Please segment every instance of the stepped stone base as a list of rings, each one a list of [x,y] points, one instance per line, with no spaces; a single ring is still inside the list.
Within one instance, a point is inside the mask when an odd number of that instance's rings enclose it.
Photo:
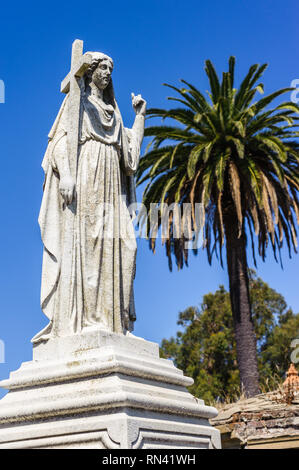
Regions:
[[[220,448],[220,432],[209,424],[209,419],[217,416],[217,409],[204,405],[203,401],[193,397],[185,388],[194,382],[176,368],[171,361],[159,358],[159,349],[158,345],[130,335],[124,336],[97,330],[88,330],[82,334],[56,339],[33,346],[33,361],[23,363],[17,371],[11,373],[9,379],[0,382],[0,386],[10,391],[0,402],[0,448],[89,448],[102,449],[205,448]]]

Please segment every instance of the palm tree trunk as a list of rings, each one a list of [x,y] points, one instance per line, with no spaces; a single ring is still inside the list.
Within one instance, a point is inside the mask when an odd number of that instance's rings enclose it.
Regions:
[[[225,227],[227,262],[229,279],[230,295],[233,318],[237,352],[237,358],[240,375],[241,386],[246,395],[250,397],[259,393],[259,379],[256,344],[256,340],[252,318],[249,291],[249,282],[247,269],[246,244],[246,236],[244,226],[240,238],[238,238],[238,227],[236,222],[237,217],[225,217],[224,223]]]

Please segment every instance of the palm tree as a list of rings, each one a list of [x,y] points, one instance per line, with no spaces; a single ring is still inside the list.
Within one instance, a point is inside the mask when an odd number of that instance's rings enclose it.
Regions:
[[[194,86],[183,79],[184,88],[179,88],[165,84],[180,96],[167,98],[180,103],[180,107],[168,110],[160,109],[148,109],[148,117],[170,118],[173,125],[160,125],[146,128],[145,135],[153,138],[149,148],[141,159],[137,177],[137,184],[149,180],[142,197],[149,214],[154,204],[178,204],[180,208],[188,201],[193,209],[196,202],[204,205],[204,243],[210,265],[214,252],[223,266],[222,249],[225,242],[231,302],[237,348],[237,356],[242,388],[248,397],[259,393],[259,381],[255,338],[250,306],[247,256],[246,252],[247,240],[251,241],[254,261],[256,265],[255,244],[259,254],[265,260],[267,244],[271,243],[276,261],[285,237],[290,256],[293,248],[296,253],[297,235],[295,224],[299,219],[299,206],[297,196],[299,185],[298,162],[299,158],[298,133],[294,124],[299,107],[288,100],[270,110],[268,106],[275,98],[293,89],[285,88],[253,102],[256,93],[263,93],[263,85],[259,81],[267,65],[252,65],[237,91],[234,87],[235,58],[230,56],[228,72],[224,72],[221,83],[210,60],[206,61],[205,69],[210,85],[209,100]],[[185,235],[174,237],[174,218],[169,222],[165,244],[171,270],[173,254],[179,269],[188,264],[188,249],[184,246]],[[151,230],[147,222],[147,232],[151,250],[155,250],[157,231]],[[192,209],[192,228],[197,224]],[[158,226],[162,223],[159,216]]]

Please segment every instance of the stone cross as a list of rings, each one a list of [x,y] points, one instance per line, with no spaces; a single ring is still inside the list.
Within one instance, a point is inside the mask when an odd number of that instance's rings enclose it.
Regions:
[[[61,85],[61,92],[66,94],[69,93],[68,114],[68,146],[70,170],[75,181],[76,179],[76,170],[78,147],[79,123],[80,99],[80,87],[79,80],[84,74],[91,64],[92,59],[91,55],[87,54],[82,55],[83,51],[83,41],[77,39],[72,43],[71,70],[62,82]]]
[[[75,182],[77,174],[78,150],[81,90],[79,81],[91,64],[93,58],[88,54],[83,54],[83,41],[76,39],[72,45],[71,69],[61,84],[61,93],[69,94],[68,103],[68,117],[67,142],[69,166],[71,174]],[[56,336],[59,336],[63,333],[68,333],[67,329],[69,324],[69,319],[71,315],[72,303],[71,293],[74,282],[72,265],[73,261],[74,235],[74,220],[76,208],[76,201],[74,197],[72,204],[66,207],[65,222],[63,230],[64,235],[62,259],[61,271],[60,302],[60,307],[57,311],[64,312],[64,315],[60,315],[57,324]]]

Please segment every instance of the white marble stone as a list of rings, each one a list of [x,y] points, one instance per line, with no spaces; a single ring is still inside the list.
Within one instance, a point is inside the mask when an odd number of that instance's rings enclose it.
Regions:
[[[140,148],[143,138],[146,103],[140,94],[131,93],[132,106],[136,115],[132,128],[125,127],[114,93],[112,80],[113,60],[101,52],[83,52],[83,41],[75,40],[72,49],[71,70],[62,83],[61,90],[66,95],[50,132],[48,145],[42,164],[45,174],[44,190],[39,219],[44,250],[41,289],[41,308],[49,320],[48,325],[31,340],[36,343],[55,337],[79,333],[90,326],[98,326],[109,331],[125,334],[132,331],[136,316],[133,291],[133,283],[135,275],[137,246],[130,208],[136,201],[136,196],[134,176],[139,164]]]
[[[209,424],[209,419],[217,415],[216,409],[204,405],[203,401],[194,398],[185,388],[192,384],[192,379],[185,377],[182,372],[175,367],[171,361],[159,358],[158,345],[136,337],[96,330],[77,335],[50,340],[45,344],[39,344],[34,347],[33,360],[22,364],[19,370],[11,373],[9,379],[1,382],[0,386],[11,390],[0,402],[0,448],[155,448],[220,448],[219,432]]]

